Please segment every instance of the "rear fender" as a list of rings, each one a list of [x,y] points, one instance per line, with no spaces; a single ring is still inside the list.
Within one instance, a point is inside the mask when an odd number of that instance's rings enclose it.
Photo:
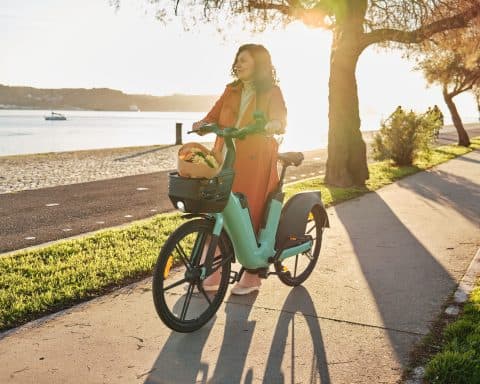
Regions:
[[[322,201],[320,191],[309,191],[296,194],[287,201],[282,210],[276,238],[276,247],[284,245],[285,240],[292,236],[297,237],[305,236],[305,229],[310,211],[315,207],[319,207],[323,217],[323,227],[329,227],[329,223],[328,216]]]

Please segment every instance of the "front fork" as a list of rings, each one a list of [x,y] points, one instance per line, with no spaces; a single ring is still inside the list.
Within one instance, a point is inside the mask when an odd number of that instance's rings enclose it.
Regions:
[[[204,266],[201,269],[200,280],[204,280],[205,278],[214,272],[213,267],[213,263],[215,256],[215,251],[217,248],[219,240],[219,236],[214,234],[211,236],[211,240],[205,258]],[[215,270],[217,269],[216,267]]]
[[[220,234],[223,228],[223,217],[220,215],[214,215],[215,222],[211,237],[203,265],[200,271],[200,280],[204,280],[208,276],[210,275],[223,265],[224,260],[218,265],[212,266],[215,258],[215,251],[218,247]],[[201,239],[201,241],[195,245],[200,247],[200,249],[196,249],[194,254],[201,258],[203,254],[203,250],[205,243],[205,239]],[[200,260],[195,260],[195,264],[198,265],[200,262]],[[225,261],[230,263],[230,260]]]

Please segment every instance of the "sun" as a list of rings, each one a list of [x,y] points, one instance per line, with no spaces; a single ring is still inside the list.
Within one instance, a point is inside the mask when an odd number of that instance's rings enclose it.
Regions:
[[[321,29],[310,28],[298,21],[289,25],[283,30],[277,30],[265,33],[261,41],[269,50],[280,81],[279,85],[284,96],[288,112],[288,124],[281,150],[296,150],[311,149],[326,145],[326,138],[328,130],[328,93],[329,57],[331,41],[331,33]]]

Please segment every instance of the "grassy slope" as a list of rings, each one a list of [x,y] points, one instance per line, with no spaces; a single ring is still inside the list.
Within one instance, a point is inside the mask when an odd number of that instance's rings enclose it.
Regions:
[[[47,314],[99,295],[112,289],[149,275],[159,251],[166,238],[182,221],[178,213],[160,215],[131,225],[126,228],[114,230],[106,230],[83,238],[65,241],[39,249],[19,252],[13,255],[0,258],[0,330],[8,329]],[[453,146],[444,146],[435,150],[429,160],[423,160],[410,167],[396,167],[387,162],[380,162],[369,165],[370,177],[366,188],[334,188],[325,186],[321,178],[312,179],[286,187],[287,197],[301,190],[318,189],[322,191],[322,198],[327,206],[352,198],[377,189],[394,181],[470,151],[471,149]],[[475,147],[480,148],[480,137],[473,141]]]

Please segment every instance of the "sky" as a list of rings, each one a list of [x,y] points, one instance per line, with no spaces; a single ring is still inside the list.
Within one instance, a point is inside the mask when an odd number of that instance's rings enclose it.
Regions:
[[[246,42],[262,43],[270,50],[289,112],[289,120],[304,125],[325,125],[327,121],[328,76],[331,33],[320,29],[310,29],[299,23],[291,24],[285,29],[253,35],[240,29],[219,35],[214,25],[201,25],[190,31],[185,32],[178,17],[165,25],[155,19],[145,0],[124,0],[118,12],[105,0],[0,0],[0,84],[29,86],[45,88],[108,87],[130,93],[142,93],[155,95],[184,94],[220,94],[231,79],[229,73],[234,55],[239,45]],[[364,126],[375,124],[381,117],[385,117],[399,105],[419,112],[436,103],[447,113],[439,87],[427,87],[421,73],[412,70],[413,64],[402,58],[401,52],[370,47],[361,56],[357,70],[361,116]],[[465,94],[456,98],[459,111],[466,121],[478,118],[473,96]]]

